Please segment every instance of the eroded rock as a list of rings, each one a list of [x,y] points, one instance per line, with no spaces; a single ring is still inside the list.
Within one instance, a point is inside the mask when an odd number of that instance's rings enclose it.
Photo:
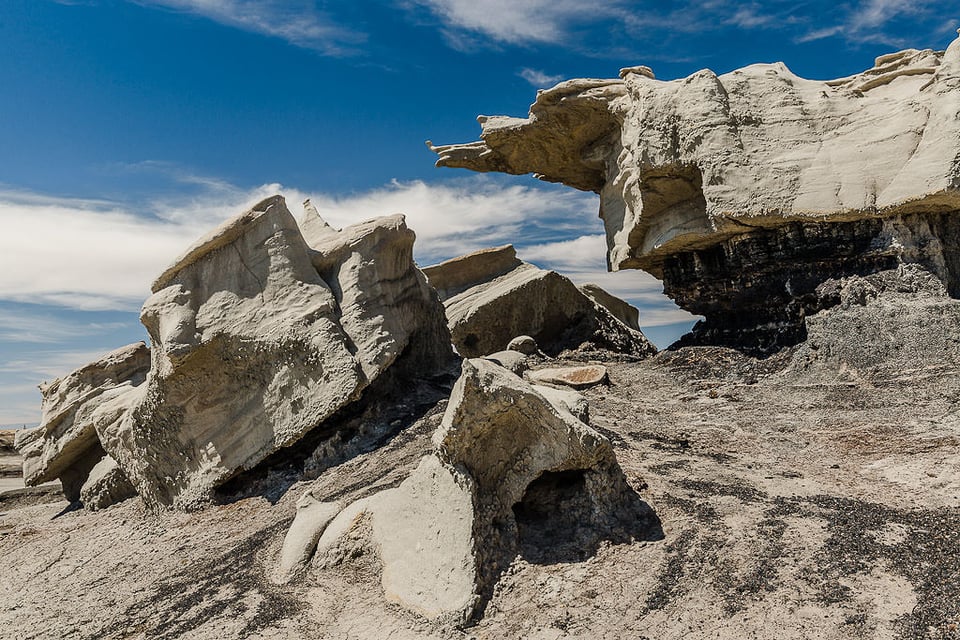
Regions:
[[[249,469],[279,449],[290,446],[352,401],[403,354],[408,367],[428,376],[452,359],[440,303],[412,262],[413,236],[399,216],[358,225],[340,232],[309,216],[304,222],[314,248],[309,246],[280,196],[274,196],[234,218],[200,240],[158,278],[140,316],[154,343],[151,373],[135,409],[122,421],[98,430],[105,448],[115,458],[149,506],[194,507],[208,502],[212,490],[242,470]]]
[[[150,367],[150,351],[143,342],[123,347],[48,384],[41,385],[42,403],[41,424],[36,428],[17,432],[16,446],[23,457],[23,473],[25,485],[32,486],[60,479],[66,497],[73,502],[80,499],[81,488],[90,472],[105,454],[97,432],[97,424],[108,419],[103,406],[113,404],[116,398],[127,397],[141,386],[146,378]]]
[[[441,282],[441,293],[453,342],[460,354],[466,357],[476,357],[504,350],[516,336],[529,336],[547,354],[554,355],[566,348],[575,348],[587,341],[615,351],[637,355],[648,355],[656,350],[640,331],[624,325],[604,305],[596,304],[566,277],[518,260],[514,248],[508,246],[481,251],[447,261],[424,270],[431,283]]]
[[[0,478],[7,477],[18,477],[22,476],[22,458],[14,445],[17,431],[13,430],[0,430]]]
[[[136,495],[136,490],[115,460],[106,454],[92,469],[80,490],[80,499],[86,509],[96,511],[121,502]]]
[[[570,80],[538,94],[527,118],[481,117],[481,141],[467,144],[432,147],[440,156],[437,165],[520,174],[524,173],[600,194],[610,269],[641,268],[664,280],[665,291],[683,308],[707,318],[686,342],[733,345],[764,354],[804,338],[803,318],[820,309],[810,304],[817,286],[827,280],[891,269],[901,262],[919,262],[937,274],[954,296],[960,289],[956,212],[960,209],[960,43],[957,39],[945,51],[909,50],[878,57],[872,69],[833,81],[806,80],[795,75],[781,63],[752,65],[718,76],[707,69],[678,80],[660,81],[645,67],[626,67],[618,80]]]
[[[513,338],[507,345],[507,350],[515,351],[525,355],[532,355],[537,353],[539,349],[535,339],[530,336],[524,335]]]
[[[274,575],[275,582],[284,584],[304,568],[313,556],[320,538],[327,526],[335,516],[343,510],[344,505],[337,502],[326,502],[318,499],[308,490],[298,501],[296,515],[284,539],[278,566]]]
[[[600,538],[649,534],[656,520],[628,486],[608,441],[572,414],[569,406],[580,407],[569,393],[545,394],[497,364],[483,359],[466,360],[440,427],[432,437],[436,452],[423,458],[415,471],[398,487],[362,499],[347,507],[326,527],[318,543],[315,561],[322,566],[341,563],[351,555],[350,545],[373,544],[383,565],[382,584],[387,598],[425,617],[463,624],[483,606],[503,568],[518,552],[533,556],[540,554],[589,553]]]
[[[881,385],[897,379],[902,384],[912,379],[921,387],[927,380],[936,378],[960,360],[960,340],[957,335],[960,324],[960,302],[950,297],[942,283],[934,274],[915,263],[872,274],[827,281],[818,290],[820,295],[831,298],[834,303],[831,307],[807,318],[808,337],[795,351],[786,375],[791,378],[809,378],[812,382],[823,383],[835,376]]]
[[[484,359],[491,361],[509,370],[515,374],[521,376],[529,367],[529,360],[528,356],[518,351],[507,349],[509,350],[500,351],[484,356]]]

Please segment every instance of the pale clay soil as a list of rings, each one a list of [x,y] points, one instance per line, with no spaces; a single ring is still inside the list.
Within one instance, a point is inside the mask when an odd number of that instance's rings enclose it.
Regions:
[[[503,575],[480,621],[462,630],[432,624],[383,599],[375,548],[330,569],[313,568],[292,583],[278,587],[268,580],[298,498],[309,484],[284,482],[277,471],[244,495],[225,496],[222,504],[198,512],[149,514],[137,498],[96,513],[72,509],[51,490],[0,495],[0,638],[279,638],[529,638],[739,639],[960,638],[960,422],[957,371],[905,371],[868,380],[841,370],[807,375],[783,368],[786,356],[757,361],[717,349],[683,349],[640,362],[607,361],[611,384],[587,390],[592,425],[610,438],[630,483],[661,520],[662,529],[630,543],[606,543],[585,559],[555,552],[549,540],[525,540],[524,551]],[[382,447],[325,471],[315,482],[317,496],[349,500],[401,482],[427,450],[445,403],[441,403]]]

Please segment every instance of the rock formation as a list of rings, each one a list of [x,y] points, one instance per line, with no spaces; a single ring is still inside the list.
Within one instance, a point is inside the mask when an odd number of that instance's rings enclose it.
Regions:
[[[555,367],[540,369],[528,373],[527,377],[536,383],[567,386],[577,389],[584,389],[608,381],[608,373],[606,367],[599,365],[588,365],[590,366],[567,367]]]
[[[663,279],[665,292],[685,309],[707,317],[687,342],[731,344],[764,353],[804,338],[803,317],[817,311],[815,288],[827,279],[876,272],[904,262],[920,262],[942,279],[953,296],[960,292],[960,252],[956,212],[960,207],[960,43],[957,39],[945,52],[909,50],[878,57],[874,67],[854,76],[825,82],[800,79],[781,63],[753,65],[719,76],[706,69],[680,80],[658,81],[646,66],[622,69],[619,80],[570,80],[538,94],[527,118],[481,117],[481,142],[431,147],[440,156],[437,165],[516,174],[533,173],[543,179],[598,193],[608,243],[608,264],[611,269],[642,268]]]
[[[871,384],[882,385],[892,380],[915,379],[919,394],[925,380],[935,380],[960,361],[960,302],[950,297],[942,283],[934,274],[917,264],[905,264],[897,268],[863,276],[852,276],[825,282],[816,290],[820,296],[829,299],[828,308],[807,319],[807,339],[795,350],[787,377],[821,381],[825,375],[852,376]]]
[[[529,552],[531,546],[549,548],[551,554],[571,545],[582,551],[614,532],[633,534],[649,531],[652,515],[629,488],[608,441],[573,415],[568,407],[580,405],[573,392],[545,393],[487,359],[466,360],[440,427],[433,437],[435,452],[423,458],[414,472],[399,486],[354,502],[333,518],[334,506],[306,494],[298,505],[298,513],[282,550],[280,576],[291,576],[310,554],[304,550],[316,542],[316,563],[337,564],[349,557],[351,544],[373,544],[383,565],[382,584],[387,598],[428,618],[464,623],[483,605],[503,567],[519,552]]]
[[[0,478],[7,477],[18,477],[22,476],[22,458],[19,454],[14,445],[17,431],[13,430],[0,430]]]
[[[513,247],[508,245],[463,256],[423,269],[444,302],[447,319],[453,341],[459,353],[466,357],[477,357],[504,350],[513,338],[523,335],[531,336],[545,353],[554,355],[566,348],[576,348],[586,341],[614,351],[646,356],[657,351],[638,329],[634,312],[632,326],[623,322],[617,315],[631,318],[624,309],[628,304],[605,292],[585,294],[566,277],[519,260]],[[589,285],[591,293],[600,289],[594,285]]]
[[[213,489],[242,470],[249,469],[279,449],[290,446],[343,407],[357,400],[366,388],[401,357],[409,368],[426,377],[449,365],[452,355],[440,303],[411,259],[414,236],[399,216],[372,221],[338,232],[328,227],[309,206],[303,223],[311,248],[280,196],[274,196],[234,218],[200,240],[158,277],[140,315],[153,343],[151,372],[132,409],[123,420],[97,427],[103,446],[121,467],[148,505],[188,508],[207,502]]]
[[[136,490],[124,472],[112,457],[105,455],[91,470],[80,489],[80,500],[86,509],[95,511],[123,501],[136,495]]]
[[[81,489],[89,474],[105,454],[98,435],[98,428],[105,428],[123,416],[131,398],[135,397],[147,376],[150,366],[150,351],[144,343],[136,343],[116,350],[48,384],[41,385],[42,401],[42,421],[37,428],[17,432],[16,446],[23,457],[23,475],[25,484],[29,486],[60,479],[68,500],[75,501],[81,498]],[[121,406],[119,412],[112,409]]]

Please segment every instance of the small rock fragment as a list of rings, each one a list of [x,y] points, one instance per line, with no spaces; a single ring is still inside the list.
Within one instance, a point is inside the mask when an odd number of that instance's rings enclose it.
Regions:
[[[528,357],[521,352],[514,350],[501,351],[485,356],[484,359],[494,362],[520,376],[529,368]]]
[[[538,383],[563,385],[578,389],[586,388],[608,381],[608,373],[606,367],[598,365],[572,367],[550,368],[527,372],[527,378]]]
[[[526,355],[532,355],[538,352],[538,347],[535,339],[530,336],[522,335],[514,338],[507,344],[507,350],[519,352]]]

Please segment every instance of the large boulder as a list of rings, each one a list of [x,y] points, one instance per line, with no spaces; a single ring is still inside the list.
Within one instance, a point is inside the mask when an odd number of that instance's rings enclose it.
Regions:
[[[366,377],[372,380],[404,354],[403,366],[413,372],[428,375],[450,364],[449,334],[441,307],[423,272],[416,267],[413,257],[415,233],[407,227],[403,215],[385,216],[350,226],[339,232],[328,226],[308,200],[300,225],[311,252],[312,263],[322,279],[330,286],[340,311],[339,323],[357,350],[355,355]]]
[[[41,385],[42,409],[41,425],[33,429],[18,431],[16,445],[23,457],[23,475],[25,484],[31,486],[59,479],[67,498],[72,501],[80,500],[80,490],[89,473],[105,454],[96,431],[96,424],[120,417],[117,413],[105,413],[104,407],[116,404],[118,398],[132,398],[143,383],[150,369],[150,350],[141,342],[117,349],[99,359],[47,384]]]
[[[519,260],[512,244],[463,256],[423,269],[443,300],[452,339],[459,353],[466,357],[477,357],[505,350],[512,339],[521,335],[531,336],[545,353],[554,355],[567,348],[576,348],[586,341],[611,350],[638,355],[649,355],[657,350],[636,327],[625,324],[618,316],[629,316],[623,310],[628,304],[605,292],[602,296],[595,293],[599,288],[593,285],[588,296],[566,277]],[[605,305],[612,302],[613,312]]]
[[[570,397],[546,395],[507,370],[485,359],[466,360],[440,427],[433,437],[435,452],[427,456],[401,485],[352,503],[331,520],[330,509],[307,501],[302,521],[292,527],[281,563],[288,576],[291,572],[289,557],[306,558],[302,540],[313,540],[320,530],[314,562],[325,567],[350,558],[350,543],[373,545],[383,565],[382,582],[386,598],[426,617],[462,624],[479,611],[507,563],[517,554],[560,553],[571,548],[586,554],[599,539],[617,534],[634,535],[648,534],[655,519],[627,484],[608,440],[570,413]]]
[[[745,345],[764,352],[804,338],[803,318],[819,309],[810,301],[818,285],[826,280],[894,268],[899,261],[919,262],[936,273],[954,296],[960,292],[960,248],[956,243],[960,198],[960,40],[956,40],[944,51],[908,50],[879,57],[872,68],[853,76],[827,81],[801,79],[781,63],[751,65],[720,76],[706,69],[679,80],[659,81],[646,66],[622,69],[619,80],[570,80],[538,94],[527,118],[481,117],[481,140],[475,143],[432,147],[439,155],[438,165],[519,174],[526,173],[599,194],[611,269],[642,268],[664,280],[665,292],[687,310],[707,317],[691,341]]]
[[[411,260],[413,236],[400,217],[371,222],[339,232],[328,228],[311,249],[281,197],[275,195],[234,218],[200,240],[158,277],[140,315],[153,343],[151,372],[134,409],[119,423],[112,423],[99,430],[101,441],[149,506],[195,507],[208,501],[214,488],[241,471],[252,468],[277,450],[291,445],[352,401],[402,355],[425,375],[447,364],[452,356],[440,304]],[[323,221],[306,218],[303,228],[324,227]]]

